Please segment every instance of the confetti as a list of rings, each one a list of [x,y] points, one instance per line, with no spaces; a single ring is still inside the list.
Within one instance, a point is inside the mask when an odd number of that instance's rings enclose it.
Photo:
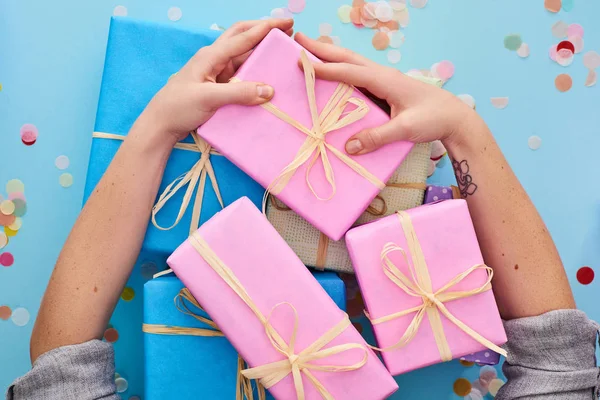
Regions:
[[[119,338],[119,334],[117,330],[113,328],[109,328],[107,329],[106,329],[103,336],[106,342],[111,343],[112,343],[116,342]]]
[[[306,1],[304,0],[289,0],[288,5],[288,9],[293,13],[299,13],[303,11],[306,5]]]
[[[489,393],[491,396],[495,397],[499,390],[504,384],[504,383],[505,382],[500,379],[495,379],[491,380],[488,387]]]
[[[589,51],[584,54],[583,59],[583,63],[586,68],[591,69],[595,69],[599,67],[600,67],[600,54],[599,54],[595,51]]]
[[[4,232],[0,231],[0,249],[4,248],[8,243],[8,238],[6,234]]]
[[[535,135],[528,137],[528,147],[532,150],[537,150],[541,147],[542,141],[542,140],[539,136]]]
[[[1,254],[0,255],[0,265],[1,265],[5,267],[9,267],[13,265],[14,261],[14,256],[9,252],[5,252]]]
[[[123,17],[127,16],[127,13],[128,11],[126,7],[122,5],[119,5],[115,7],[113,11],[113,16],[118,16]]]
[[[483,396],[485,396],[488,392],[488,388],[489,382],[484,382],[480,379],[476,379],[478,380],[473,381],[471,385],[472,385],[472,390],[476,390]]]
[[[15,209],[15,205],[13,201],[8,199],[3,201],[0,204],[0,212],[5,215],[11,215],[14,213]]]
[[[350,15],[352,11],[352,7],[348,5],[343,5],[338,8],[338,9],[337,13],[338,17],[342,23],[350,23],[351,19]]]
[[[557,45],[552,45],[549,50],[549,57],[551,60],[556,62],[557,52]]]
[[[168,19],[174,22],[179,21],[182,17],[182,10],[178,7],[172,7],[168,9],[167,13]]]
[[[470,393],[466,396],[465,395],[464,399],[469,400],[483,400],[483,396],[479,390],[473,388]]]
[[[60,175],[59,180],[60,185],[64,188],[68,188],[68,187],[72,186],[73,182],[73,176],[69,173],[64,173]]]
[[[459,378],[454,382],[453,387],[454,393],[458,395],[459,396],[464,396],[468,395],[471,391],[471,384],[467,379],[463,378]]]
[[[484,383],[488,383],[493,379],[497,378],[497,372],[495,368],[491,366],[483,366],[480,370],[480,380]]]
[[[394,11],[390,5],[386,2],[378,2],[376,7],[375,10],[375,16],[379,21],[383,22],[387,22],[391,21],[394,15]]]
[[[6,187],[6,192],[9,194],[18,192],[23,193],[25,190],[25,186],[21,180],[17,179],[12,179],[7,182]]]
[[[597,75],[596,71],[590,69],[586,78],[585,85],[587,87],[591,87],[595,85],[597,81]]]
[[[4,233],[5,233],[7,237],[13,237],[17,235],[17,231],[13,230],[7,226],[5,226],[4,229]]]
[[[571,89],[573,83],[572,80],[571,76],[567,74],[559,74],[555,79],[555,85],[557,89],[561,92],[566,92]]]
[[[417,8],[424,8],[426,5],[428,1],[429,0],[411,0],[410,3],[412,7]]]
[[[552,35],[556,38],[561,39],[567,37],[568,27],[568,25],[563,21],[557,21],[552,27],[551,32],[552,30]]]
[[[116,389],[117,393],[121,393],[125,392],[128,388],[128,382],[124,378],[120,377],[116,379],[115,380]]]
[[[578,36],[569,36],[568,40],[573,44],[574,48],[574,53],[579,54],[582,50],[583,52],[584,45],[584,41],[582,37]]]
[[[460,94],[462,95],[458,95],[457,97],[466,104],[473,109],[477,108],[476,107],[475,99],[470,95],[468,94]]]
[[[445,81],[449,80],[454,74],[455,70],[455,68],[452,62],[445,60],[439,63],[436,68],[437,74],[439,78]]]
[[[390,0],[389,3],[393,10],[397,11],[401,11],[407,8],[406,3],[405,5],[405,0]]]
[[[0,212],[0,226],[9,226],[15,222],[16,218],[14,214],[6,215]]]
[[[584,266],[579,269],[576,274],[577,281],[582,285],[586,285],[591,284],[595,276],[593,269],[587,266]]]
[[[460,359],[459,362],[462,366],[467,367],[472,367],[476,364],[474,362],[463,360],[465,359]]]
[[[31,124],[24,124],[20,129],[20,133],[22,141],[25,145],[29,146],[33,145],[36,141],[38,136],[38,130],[35,125]]]
[[[571,37],[572,36],[578,36],[582,38],[584,37],[584,28],[579,24],[574,23],[576,24],[570,24],[568,27],[567,32],[567,36]]]
[[[26,326],[30,319],[30,314],[28,310],[22,307],[21,307],[14,309],[12,312],[11,318],[14,324],[18,326]]]
[[[26,214],[27,208],[25,200],[17,198],[16,198],[12,200],[12,201],[15,207],[13,214],[16,217],[22,217]]]
[[[372,44],[375,49],[378,50],[384,50],[388,48],[390,40],[388,35],[387,34],[387,33],[380,32],[376,32],[372,40]]]
[[[556,54],[556,62],[560,65],[564,67],[566,67],[573,63],[574,58],[574,54],[570,49],[566,48],[563,49],[559,50],[558,50]]]
[[[504,47],[509,50],[514,51],[518,50],[522,43],[522,39],[520,35],[518,34],[509,34],[511,35],[507,35],[504,39]]]
[[[353,7],[350,13],[350,17],[351,21],[354,25],[360,26],[362,25],[361,20],[361,13],[360,8],[354,7]]]
[[[509,103],[509,98],[507,97],[493,97],[490,99],[491,103],[495,108],[499,109],[503,109],[507,107]]]
[[[566,12],[571,12],[574,7],[574,0],[562,0],[562,9]]]
[[[60,170],[68,169],[70,162],[69,158],[65,155],[61,155],[57,157],[55,161],[55,166]]]
[[[405,40],[405,36],[404,35],[401,31],[397,30],[391,30],[391,31],[387,33],[389,40],[389,46],[396,49],[400,47],[401,47]]]
[[[220,31],[224,31],[225,29],[217,24],[215,23],[214,23],[208,28],[211,30]]]
[[[319,34],[322,36],[331,36],[333,29],[332,25],[328,23],[321,23],[319,26]]]
[[[121,299],[125,301],[130,301],[134,298],[135,294],[135,292],[133,288],[129,287],[125,287],[121,295]]]
[[[544,5],[546,9],[547,10],[551,12],[555,13],[559,12],[562,6],[562,4],[561,0],[545,0]]]
[[[565,41],[561,41],[557,46],[556,48],[557,52],[559,52],[564,49],[568,50],[573,53],[575,52],[575,46],[570,41],[566,40]]]
[[[395,50],[392,50],[388,51],[387,55],[387,59],[389,63],[395,64],[399,63],[401,59],[401,55],[400,51],[393,49]]]
[[[330,36],[331,39],[334,45],[339,46],[341,46],[341,38],[338,36]]]
[[[22,218],[18,217],[14,217],[14,221],[11,224],[7,225],[10,230],[16,231],[20,230],[22,226]]]
[[[273,18],[281,19],[285,17],[285,10],[282,8],[276,8],[272,10],[271,11],[270,15],[272,19]]]
[[[156,264],[154,262],[148,261],[143,263],[142,264],[140,268],[141,274],[145,279],[152,279],[154,275],[158,272],[158,268]]]
[[[12,311],[9,306],[0,306],[0,319],[4,320],[8,320],[11,317]]]
[[[321,36],[317,38],[317,41],[324,43],[333,44],[333,39],[330,38],[332,37],[326,36]]]
[[[529,44],[524,43],[523,42],[517,51],[517,55],[522,58],[527,58],[530,54]]]

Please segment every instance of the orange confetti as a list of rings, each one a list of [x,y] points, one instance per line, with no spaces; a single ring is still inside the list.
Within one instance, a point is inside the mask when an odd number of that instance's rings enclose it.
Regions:
[[[571,78],[570,75],[566,74],[561,74],[556,77],[555,81],[555,85],[557,89],[561,92],[566,92],[571,89],[573,83]]]
[[[116,342],[119,338],[119,334],[117,330],[113,328],[108,328],[104,333],[104,338],[107,342],[112,343]]]
[[[375,49],[378,50],[385,50],[389,45],[389,41],[390,43],[389,37],[386,33],[382,32],[376,32],[372,40],[372,44]]]
[[[352,5],[353,7],[360,8],[364,6],[365,4],[365,0],[353,0]]]
[[[562,0],[545,0],[544,5],[546,9],[547,10],[551,12],[555,13],[559,12],[562,6]]]
[[[387,28],[391,31],[394,31],[399,29],[399,24],[397,21],[393,20],[385,22],[381,22],[379,21],[376,27],[379,28]]]
[[[0,226],[8,226],[12,225],[15,221],[16,218],[14,214],[6,215],[0,212]]]
[[[350,12],[350,19],[353,24],[358,25],[362,25],[361,18],[361,8],[357,7],[353,7],[351,11]]]
[[[328,36],[319,36],[321,37],[317,38],[317,41],[324,43],[333,44],[333,40]]]
[[[8,320],[11,317],[12,311],[9,306],[0,306],[0,319],[4,320]]]
[[[459,378],[454,382],[453,389],[456,395],[461,396],[465,396],[471,393],[472,387],[471,383],[468,380],[464,378]]]
[[[475,363],[470,361],[464,360],[459,360],[459,362],[462,366],[467,367],[471,367],[475,365]]]

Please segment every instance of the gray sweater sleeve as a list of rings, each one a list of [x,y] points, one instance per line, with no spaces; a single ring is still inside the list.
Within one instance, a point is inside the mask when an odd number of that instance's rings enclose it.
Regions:
[[[114,350],[111,344],[96,339],[82,344],[66,346],[52,350],[40,356],[35,362],[31,371],[14,381],[8,389],[6,396],[6,400],[22,400],[26,399],[49,400],[117,400],[121,399],[116,393],[115,379]]]
[[[509,340],[505,346],[508,356],[502,369],[508,381],[496,395],[497,400],[517,399],[522,400],[555,400],[586,400],[597,399],[599,390],[599,370],[596,364],[595,352],[598,324],[588,319],[584,312],[576,310],[557,310],[535,317],[523,318],[505,322],[505,329]]]

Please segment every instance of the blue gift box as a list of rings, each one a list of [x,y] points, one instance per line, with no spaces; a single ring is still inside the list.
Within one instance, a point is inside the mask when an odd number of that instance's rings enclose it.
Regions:
[[[145,400],[177,398],[178,400],[193,399],[235,399],[238,354],[225,337],[211,337],[144,333],[145,375]],[[174,276],[165,276],[148,281],[144,287],[144,323],[149,324],[209,329],[207,325],[190,316],[178,311],[173,300],[184,286],[180,280]],[[343,281],[335,274],[330,272],[314,273],[317,280],[341,309],[345,310],[345,287]],[[191,306],[190,309],[202,316],[207,316]]]
[[[192,31],[161,24],[116,17],[111,22],[95,127],[94,131],[122,135],[126,135],[136,119],[154,95],[167,81],[171,75],[175,73],[202,47],[212,44],[219,35],[219,31],[207,30]],[[225,206],[243,196],[249,197],[258,207],[261,203],[264,189],[221,155],[211,155],[211,161]],[[180,222],[170,230],[163,232],[150,223],[143,244],[143,250],[166,257],[176,249],[189,235],[195,193]],[[84,203],[92,193],[122,142],[118,140],[102,138],[93,138],[84,196]],[[168,184],[187,171],[199,160],[200,153],[175,149],[169,159],[160,188],[159,195]],[[164,206],[157,215],[157,221],[161,226],[170,227],[177,217],[186,188],[181,188]],[[200,217],[201,224],[221,209],[209,178],[203,187],[195,190],[203,190],[203,199]]]

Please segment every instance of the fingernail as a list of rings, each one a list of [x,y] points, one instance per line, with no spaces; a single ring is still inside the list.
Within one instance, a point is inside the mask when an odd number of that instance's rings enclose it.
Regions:
[[[265,85],[258,85],[257,88],[257,93],[259,97],[267,99],[272,97],[274,92],[273,88],[271,86]]]
[[[351,154],[355,154],[363,150],[363,146],[360,140],[358,139],[352,139],[346,143],[346,149],[347,153]]]

